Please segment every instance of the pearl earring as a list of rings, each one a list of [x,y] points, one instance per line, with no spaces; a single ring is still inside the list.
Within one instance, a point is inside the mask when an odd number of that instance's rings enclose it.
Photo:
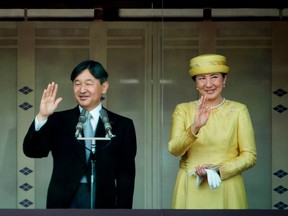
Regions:
[[[197,86],[196,90],[198,91],[199,90]]]

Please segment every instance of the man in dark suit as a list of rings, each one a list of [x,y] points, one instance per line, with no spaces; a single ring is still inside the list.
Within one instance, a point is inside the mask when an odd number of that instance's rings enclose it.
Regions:
[[[62,98],[56,98],[58,86],[55,82],[50,83],[44,91],[41,100],[39,112],[32,123],[24,139],[23,146],[23,151],[26,156],[33,158],[38,158],[47,157],[51,151],[53,159],[53,170],[48,190],[47,201],[47,208],[92,208],[123,208],[132,209],[135,177],[136,135],[133,121],[127,117],[121,116],[108,110],[102,106],[102,95],[106,93],[109,87],[108,78],[108,74],[100,63],[90,60],[86,60],[77,65],[71,73],[71,79],[73,83],[74,96],[78,104],[75,108],[68,110],[56,112],[55,111]],[[90,113],[93,119],[91,122],[95,137],[107,137],[107,133],[99,113],[102,108],[107,112],[112,130],[114,136],[109,140],[96,140],[96,149],[94,154],[92,154],[95,162],[95,186],[94,193],[91,189],[91,157],[86,161],[86,156],[85,141],[75,137],[75,129],[78,122],[80,114],[83,109]],[[95,196],[95,203],[91,203],[91,191]],[[83,137],[86,135],[81,132]]]

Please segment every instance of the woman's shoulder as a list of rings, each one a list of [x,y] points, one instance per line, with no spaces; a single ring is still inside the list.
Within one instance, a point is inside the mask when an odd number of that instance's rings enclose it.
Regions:
[[[175,109],[178,110],[187,110],[196,109],[198,102],[198,100],[193,100],[195,101],[184,102],[177,104]],[[245,105],[244,103],[237,101],[225,99],[225,103],[224,103],[226,108],[230,108],[242,110],[240,109],[247,109],[246,103]]]
[[[226,99],[225,103],[227,106],[241,108],[246,108],[246,104],[243,103],[238,101],[228,100]]]
[[[245,112],[246,113],[248,112],[248,108],[247,108],[246,104],[242,103],[242,102],[230,100],[226,100],[223,107],[226,111],[227,112],[231,114],[232,113],[241,113]]]
[[[198,101],[197,99],[197,101],[193,101],[178,103],[175,108],[175,110],[187,110],[191,111],[192,109],[196,109]]]

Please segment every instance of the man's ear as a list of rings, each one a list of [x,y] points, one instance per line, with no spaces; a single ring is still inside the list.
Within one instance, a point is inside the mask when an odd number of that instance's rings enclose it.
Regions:
[[[106,94],[108,90],[109,86],[109,85],[108,81],[104,81],[106,82],[102,83],[101,87],[102,85],[102,94]]]

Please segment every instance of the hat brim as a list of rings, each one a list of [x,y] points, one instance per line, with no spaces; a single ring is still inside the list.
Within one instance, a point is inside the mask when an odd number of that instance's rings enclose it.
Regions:
[[[229,71],[229,67],[224,65],[215,65],[211,66],[208,66],[196,68],[193,68],[189,70],[189,74],[192,76],[200,75],[201,74],[218,73],[228,73]]]

